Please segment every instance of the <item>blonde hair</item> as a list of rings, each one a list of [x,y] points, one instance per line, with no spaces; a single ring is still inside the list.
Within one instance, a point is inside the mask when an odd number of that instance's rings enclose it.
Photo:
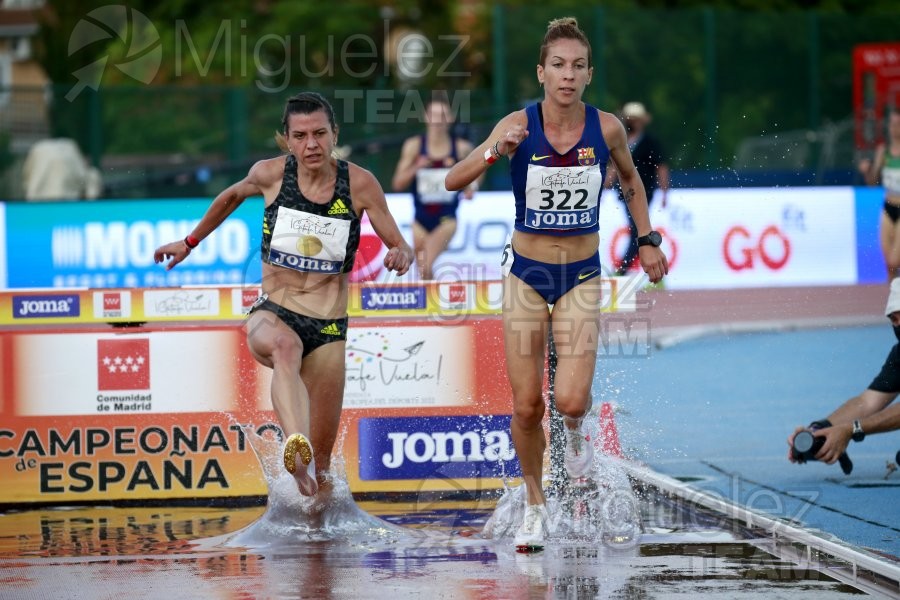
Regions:
[[[590,44],[587,37],[584,32],[580,29],[576,18],[572,17],[565,17],[550,21],[540,49],[539,64],[544,67],[549,48],[552,44],[561,39],[568,39],[575,40],[583,44],[587,49],[588,68],[592,66],[592,52]]]

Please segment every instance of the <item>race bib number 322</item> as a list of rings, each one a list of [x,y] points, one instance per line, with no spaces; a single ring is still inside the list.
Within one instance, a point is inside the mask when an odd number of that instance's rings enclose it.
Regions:
[[[598,221],[598,200],[602,187],[602,174],[599,165],[563,167],[551,167],[529,164],[528,169],[525,194],[525,215],[524,224],[531,229],[576,229],[593,227]]]

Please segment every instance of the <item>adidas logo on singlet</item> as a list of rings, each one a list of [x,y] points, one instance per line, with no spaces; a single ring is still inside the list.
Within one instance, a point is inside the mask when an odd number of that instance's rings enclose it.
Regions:
[[[328,212],[329,215],[346,214],[350,213],[348,209],[341,199],[336,199]]]
[[[320,330],[320,333],[328,335],[341,335],[340,329],[338,327],[336,323],[331,323],[326,326]]]

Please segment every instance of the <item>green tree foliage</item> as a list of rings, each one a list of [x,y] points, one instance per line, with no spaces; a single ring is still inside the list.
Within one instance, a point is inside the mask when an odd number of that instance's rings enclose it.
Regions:
[[[92,18],[91,11],[109,4],[103,0],[80,2],[50,0],[41,32],[40,60],[58,87],[54,113],[54,132],[86,141],[96,124],[77,116],[99,111],[106,153],[160,152],[225,156],[236,117],[247,120],[247,137],[272,149],[271,134],[278,124],[284,99],[299,89],[320,89],[327,94],[358,89],[417,89],[474,87],[487,80],[465,67],[479,60],[469,55],[474,46],[460,43],[455,24],[461,9],[451,0],[435,0],[422,5],[410,0],[377,3],[359,0],[335,2],[278,2],[262,0],[229,0],[213,3],[194,0],[133,0],[127,6],[150,19],[149,31],[136,31],[137,19],[109,25],[111,34],[71,53],[68,43],[80,21]],[[403,32],[421,33],[431,44],[417,78],[401,78],[395,63],[389,63],[392,42]],[[155,69],[150,87],[135,79],[132,73],[115,67],[129,62],[132,36],[141,34],[157,38],[163,55],[158,64],[145,60]],[[70,101],[61,98],[79,83],[74,73],[106,56],[98,98],[87,92]]]
[[[538,48],[549,19],[575,15],[593,42],[596,74],[586,99],[610,111],[628,100],[642,100],[654,115],[653,126],[665,141],[677,168],[724,168],[730,166],[742,139],[844,120],[851,114],[851,55],[854,44],[896,40],[900,25],[900,5],[894,0],[606,0],[596,3],[572,0],[540,4],[530,0],[507,0],[498,6],[486,0],[377,1],[349,0],[330,2],[259,0],[134,0],[127,5],[147,16],[161,43],[162,60],[150,86],[111,66],[127,58],[129,44],[117,35],[68,53],[73,28],[92,10],[108,4],[108,0],[49,0],[38,47],[42,63],[59,89],[53,112],[55,134],[100,139],[106,153],[152,153],[226,158],[274,151],[272,132],[279,125],[284,98],[300,89],[317,89],[329,94],[377,90],[473,89],[471,119],[486,123],[540,95],[535,76]],[[391,58],[392,43],[401,31],[420,32],[432,45],[420,78],[402,78]],[[419,124],[384,122],[341,113],[342,142],[400,139]],[[62,98],[77,81],[72,73],[103,56],[109,56],[99,95],[83,94],[70,102]],[[503,39],[501,60],[495,64],[495,38]]]
[[[399,30],[420,32],[432,42],[430,62],[458,66],[472,59],[466,55],[472,48],[462,48],[446,36],[461,35],[455,24],[462,9],[452,0],[433,0],[423,4],[410,0],[378,3],[360,0],[333,2],[279,2],[260,0],[229,0],[213,3],[194,0],[134,0],[127,5],[149,18],[162,43],[163,57],[154,84],[224,84],[261,83],[263,87],[279,87],[286,81],[290,87],[331,87],[348,84],[384,87],[402,85],[394,68],[385,65],[386,39]],[[41,35],[41,61],[54,83],[74,83],[73,72],[103,55],[116,59],[128,44],[117,38],[102,39],[70,56],[68,42],[77,24],[93,10],[109,4],[106,0],[67,1],[50,0]],[[127,75],[109,68],[103,79],[111,83],[128,83]],[[437,84],[437,68],[431,68],[415,84]],[[486,6],[475,6],[475,12],[489,14]]]

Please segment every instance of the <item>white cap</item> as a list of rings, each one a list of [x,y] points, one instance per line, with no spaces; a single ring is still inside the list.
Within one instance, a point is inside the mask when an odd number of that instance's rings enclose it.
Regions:
[[[649,115],[644,105],[639,102],[628,102],[623,107],[622,112],[623,118],[642,119],[646,119]]]
[[[894,312],[900,311],[900,278],[894,278],[891,283],[890,290],[885,311],[886,316],[890,316]]]

